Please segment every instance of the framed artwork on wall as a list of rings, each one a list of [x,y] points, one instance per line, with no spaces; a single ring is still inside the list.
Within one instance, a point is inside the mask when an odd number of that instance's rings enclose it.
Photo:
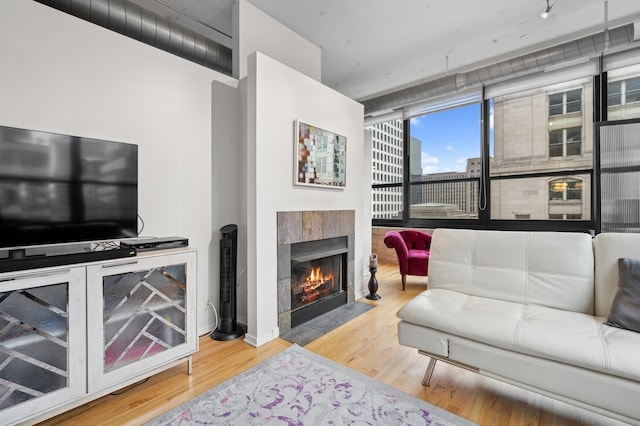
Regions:
[[[295,143],[294,184],[341,189],[346,186],[346,159],[347,137],[314,126],[295,119]]]

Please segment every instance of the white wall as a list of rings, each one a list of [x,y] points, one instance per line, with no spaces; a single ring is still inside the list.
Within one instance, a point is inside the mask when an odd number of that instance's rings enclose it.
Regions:
[[[239,79],[246,77],[248,68],[247,63],[248,56],[258,51],[316,80],[321,82],[321,49],[255,7],[246,0],[238,0],[233,4],[234,24],[234,44],[233,75]]]
[[[247,179],[247,279],[248,327],[246,341],[256,346],[278,337],[277,292],[277,212],[307,210],[356,210],[355,285],[356,299],[363,294],[362,284],[363,268],[368,252],[366,233],[370,234],[370,216],[363,207],[363,188],[370,192],[365,186],[366,174],[370,175],[370,163],[365,166],[363,123],[364,106],[300,73],[260,53],[249,56],[246,111],[247,147],[246,151]],[[314,188],[294,185],[294,122],[295,118],[347,137],[346,189]]]
[[[139,148],[139,211],[145,222],[144,236],[185,236],[198,252],[198,330],[201,335],[211,330],[212,316],[206,301],[219,305],[219,228],[231,222],[239,225],[238,321],[250,324],[248,340],[254,344],[277,337],[275,247],[275,212],[289,210],[356,209],[356,292],[362,292],[362,276],[368,249],[370,218],[362,208],[363,191],[371,191],[361,180],[362,172],[371,173],[363,164],[362,106],[315,81],[320,79],[320,50],[242,0],[245,7],[245,42],[255,50],[260,42],[312,78],[259,54],[251,67],[253,77],[239,82],[229,77],[36,2],[20,0],[0,1],[0,125],[26,128],[137,144]],[[336,190],[293,187],[293,121],[295,117],[348,136],[347,189]],[[257,302],[257,294],[266,296]]]
[[[210,241],[216,237],[212,228],[211,176],[212,106],[212,81],[217,80],[237,84],[234,79],[35,2],[20,0],[3,0],[0,5],[0,125],[40,130],[137,144],[139,148],[139,212],[145,222],[144,236],[183,236],[189,238],[190,245],[198,250],[199,333],[209,331],[206,305],[212,284],[209,276],[217,276],[217,266],[208,267]]]
[[[237,319],[239,323],[246,324],[246,254],[246,220],[243,208],[245,195],[244,188],[244,173],[241,138],[241,126],[243,122],[241,104],[241,92],[239,88],[234,88],[224,83],[213,82],[212,149],[212,174],[211,221],[213,232],[210,250],[209,265],[212,291],[211,299],[217,310],[220,306],[219,301],[219,254],[220,228],[229,224],[234,224],[238,226],[238,257],[237,270],[238,286],[236,294]]]

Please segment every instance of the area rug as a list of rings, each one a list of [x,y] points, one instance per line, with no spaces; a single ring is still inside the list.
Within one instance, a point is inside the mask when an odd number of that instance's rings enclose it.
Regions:
[[[406,394],[294,344],[285,350],[241,374],[217,386],[149,423],[151,425],[344,425],[470,425],[473,424],[453,414]]]
[[[342,305],[334,309],[295,327],[286,333],[280,336],[283,339],[301,346],[305,346],[309,343],[336,328],[375,307],[375,305],[355,301],[350,303]]]

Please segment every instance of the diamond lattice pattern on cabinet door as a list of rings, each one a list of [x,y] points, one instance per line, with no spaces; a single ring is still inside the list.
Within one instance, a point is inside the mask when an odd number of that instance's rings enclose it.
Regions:
[[[121,367],[146,358],[186,342],[185,305],[186,281],[186,265],[181,264],[109,276],[103,278],[104,302],[104,373],[109,372]]]
[[[0,292],[0,410],[65,387],[68,383],[68,306],[68,283],[63,283],[41,287],[5,292]]]

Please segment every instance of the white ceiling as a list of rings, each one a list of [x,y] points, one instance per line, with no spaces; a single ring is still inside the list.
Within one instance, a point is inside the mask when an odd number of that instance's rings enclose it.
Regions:
[[[322,49],[322,83],[352,98],[362,100],[452,73],[466,71],[604,30],[606,24],[610,28],[640,20],[640,0],[550,0],[552,9],[547,20],[539,16],[546,7],[546,0],[254,0],[247,1]],[[192,20],[200,21],[231,35],[231,7],[233,0],[133,0],[146,7],[164,8],[163,14],[174,18],[200,32],[216,32]],[[182,14],[168,10],[167,4]],[[225,38],[217,34],[219,42]]]

